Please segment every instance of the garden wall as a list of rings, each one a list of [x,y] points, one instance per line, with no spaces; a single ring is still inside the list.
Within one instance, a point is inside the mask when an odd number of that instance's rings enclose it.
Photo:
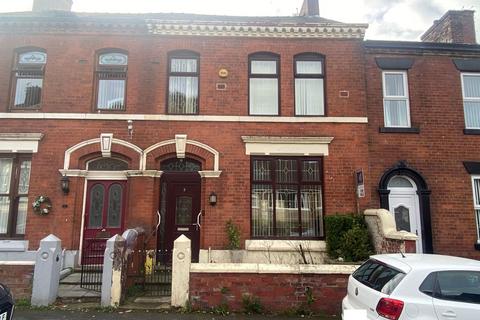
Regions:
[[[22,299],[28,299],[29,302],[32,292],[32,288],[33,278],[35,263],[30,261],[14,261],[10,262],[0,261],[0,282],[8,287],[11,291],[15,300]]]

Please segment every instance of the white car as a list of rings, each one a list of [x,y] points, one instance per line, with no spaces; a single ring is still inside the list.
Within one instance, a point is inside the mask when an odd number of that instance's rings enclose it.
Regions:
[[[419,254],[399,254],[374,255],[349,277],[347,294],[342,303],[342,319],[345,319],[346,310],[366,310],[368,319],[383,319],[404,320],[408,319],[425,320],[442,320],[446,319],[475,320],[480,320],[480,261],[450,256]]]

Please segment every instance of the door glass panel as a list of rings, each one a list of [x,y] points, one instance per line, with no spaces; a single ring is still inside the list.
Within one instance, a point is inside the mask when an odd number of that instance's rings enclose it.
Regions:
[[[409,213],[409,209],[403,206],[398,207],[394,209],[395,220],[397,228],[397,230],[404,230],[410,232],[411,232],[410,221]]]
[[[19,200],[17,217],[16,226],[16,234],[25,234],[26,219],[27,215],[28,202],[28,198],[26,197],[20,197]]]
[[[97,184],[91,189],[90,196],[89,224],[89,228],[100,228],[102,225],[102,219],[104,203],[104,196],[105,190],[103,185]]]
[[[9,212],[10,206],[10,202],[9,197],[2,196],[4,197],[0,197],[0,234],[4,234],[7,233],[8,219]]]
[[[176,198],[176,224],[179,225],[187,225],[192,223],[192,197],[188,196],[181,196]]]
[[[29,189],[29,181],[31,169],[31,161],[29,160],[24,160],[26,161],[22,161],[20,169],[18,192],[20,194],[27,194]]]
[[[10,189],[10,184],[12,171],[13,159],[0,159],[0,193],[3,194],[9,193]]]
[[[107,227],[118,228],[121,226],[122,193],[123,189],[121,185],[115,184],[110,187],[109,194],[108,212],[107,221]]]
[[[276,224],[277,236],[285,236],[290,237],[299,236],[299,222],[297,194],[298,194],[296,185],[295,187],[285,185],[278,185],[276,192]]]
[[[301,189],[301,209],[302,231],[302,236],[307,237],[317,237],[322,236],[321,231],[324,228],[321,226],[322,222],[322,207],[321,186],[303,186]]]
[[[298,179],[297,176],[297,161],[295,160],[278,160],[277,163],[277,182],[284,183],[296,183]]]
[[[273,223],[273,193],[272,186],[268,185],[253,185],[252,188],[251,203],[252,201],[252,220],[253,236],[271,236],[274,234]]]

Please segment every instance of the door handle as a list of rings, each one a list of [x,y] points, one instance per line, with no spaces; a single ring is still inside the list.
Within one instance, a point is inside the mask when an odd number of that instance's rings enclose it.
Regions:
[[[452,319],[457,317],[455,312],[451,311],[447,311],[443,313],[442,312],[442,316],[446,318]]]

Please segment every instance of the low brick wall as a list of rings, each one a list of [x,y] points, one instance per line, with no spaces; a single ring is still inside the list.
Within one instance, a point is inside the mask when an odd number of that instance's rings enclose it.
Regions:
[[[244,311],[242,298],[245,294],[258,298],[265,311],[274,313],[293,312],[297,310],[312,311],[316,313],[339,314],[341,310],[341,301],[346,294],[349,272],[337,273],[321,273],[317,272],[307,273],[295,271],[286,273],[277,272],[265,273],[242,272],[238,270],[227,272],[195,272],[195,267],[190,274],[190,301],[193,309],[208,309],[227,305],[230,311]]]
[[[34,271],[34,264],[30,262],[26,263],[14,262],[8,262],[8,263],[0,261],[0,282],[10,288],[11,291],[15,300],[22,299],[26,299],[30,300],[32,292],[33,277]]]

